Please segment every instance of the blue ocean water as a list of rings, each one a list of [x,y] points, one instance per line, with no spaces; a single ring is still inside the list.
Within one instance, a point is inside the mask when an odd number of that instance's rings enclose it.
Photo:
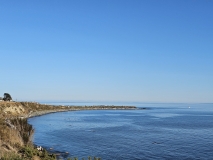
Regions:
[[[47,149],[54,148],[50,151],[61,152],[60,158],[66,159],[68,157],[86,158],[89,156],[101,157],[102,160],[119,160],[124,159],[133,160],[180,159],[209,159],[209,160],[213,159],[213,104],[132,104],[138,107],[147,107],[147,110],[109,110],[79,111],[61,112],[30,118],[28,121],[35,129],[34,139],[33,140],[35,144],[40,145]]]

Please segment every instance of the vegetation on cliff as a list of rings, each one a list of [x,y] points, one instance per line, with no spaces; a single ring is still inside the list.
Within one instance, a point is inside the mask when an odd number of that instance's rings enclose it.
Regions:
[[[33,134],[34,130],[32,126],[33,125],[28,124],[27,119],[30,115],[31,113],[39,111],[49,110],[53,111],[62,108],[54,108],[53,106],[43,105],[37,103],[23,102],[0,102],[0,155],[0,159],[5,160],[21,160],[25,159],[34,160],[47,159],[51,160],[56,158],[53,156],[48,155],[46,151],[42,152],[35,149],[31,141],[31,138]]]

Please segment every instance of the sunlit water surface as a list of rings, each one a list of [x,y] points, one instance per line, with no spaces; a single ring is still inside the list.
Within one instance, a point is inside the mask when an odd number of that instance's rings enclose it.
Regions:
[[[35,144],[40,145],[47,149],[54,148],[50,151],[57,152],[61,152],[61,156],[59,158],[75,157],[82,158],[86,158],[89,156],[101,157],[102,160],[117,160],[126,159],[130,160],[163,159],[213,159],[213,104],[132,104],[138,107],[146,107],[149,109],[143,110],[105,110],[83,111],[61,112],[30,118],[28,121],[35,129],[34,139],[33,140]]]

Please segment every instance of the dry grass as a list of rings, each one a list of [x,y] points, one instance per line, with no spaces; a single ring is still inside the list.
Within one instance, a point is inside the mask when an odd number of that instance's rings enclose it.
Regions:
[[[7,159],[14,159],[14,155],[18,156],[15,158],[19,159],[17,152],[19,150],[24,146],[31,143],[31,139],[30,139],[33,133],[33,129],[31,125],[28,124],[26,119],[20,119],[14,118],[16,119],[10,119],[10,123],[15,126],[15,128],[11,128],[5,121],[4,119],[0,119],[0,152],[1,150],[0,158]],[[11,155],[13,156],[10,156]]]

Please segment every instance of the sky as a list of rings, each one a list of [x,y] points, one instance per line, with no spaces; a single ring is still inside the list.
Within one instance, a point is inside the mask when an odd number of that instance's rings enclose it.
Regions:
[[[14,100],[35,101],[75,101],[146,102],[179,103],[213,103],[213,1],[209,0],[103,0],[21,0],[0,0],[0,7],[0,96],[9,92]]]

